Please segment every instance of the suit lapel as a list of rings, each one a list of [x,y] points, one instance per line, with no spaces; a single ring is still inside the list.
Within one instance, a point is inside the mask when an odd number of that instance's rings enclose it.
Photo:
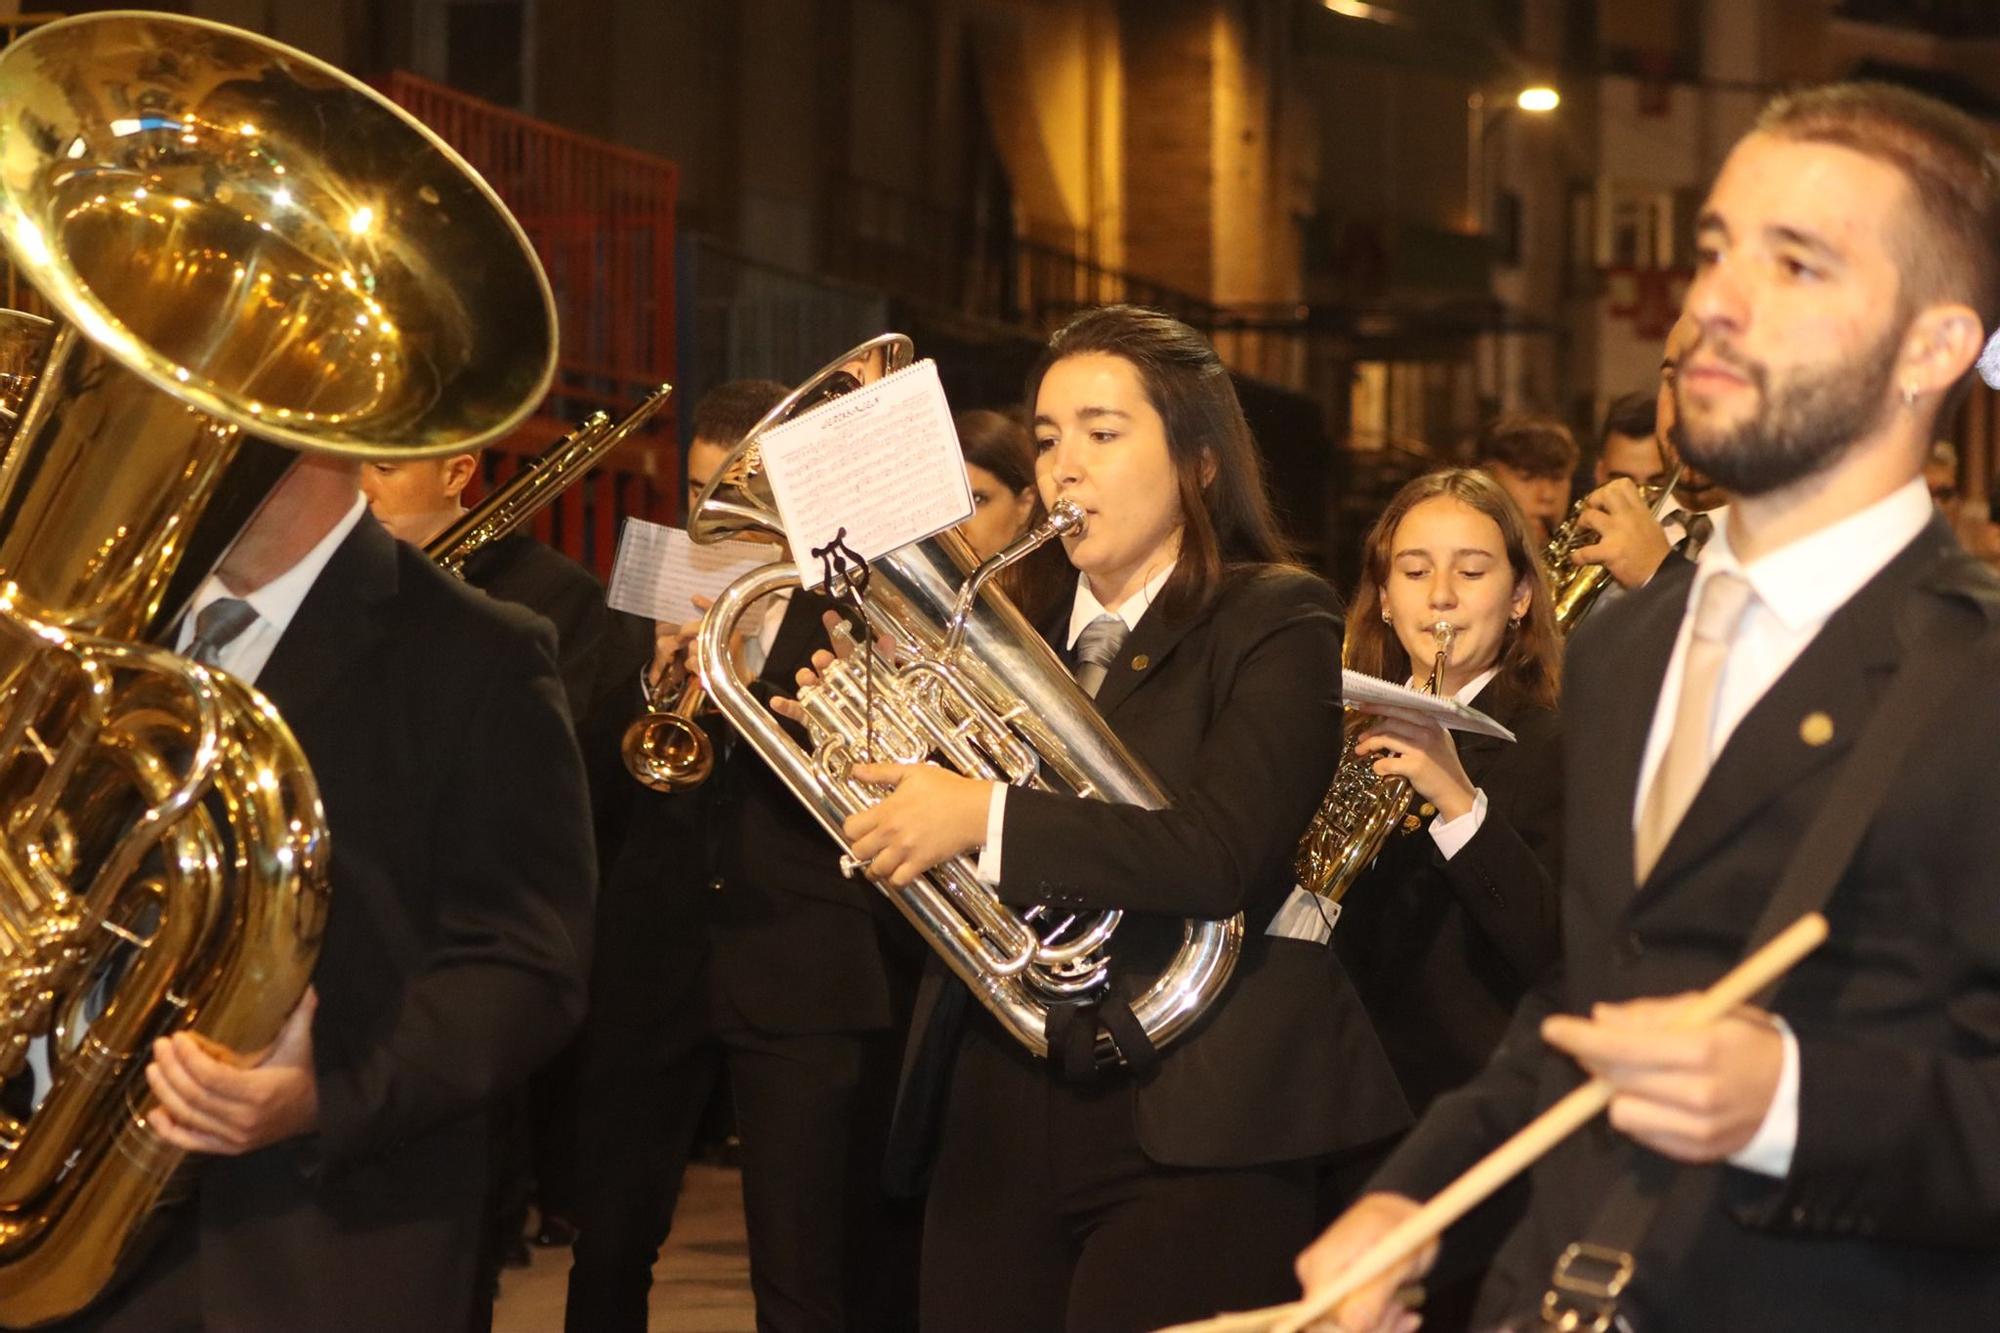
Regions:
[[[1905,653],[1922,647],[1903,644],[1909,596],[1925,592],[1940,569],[1941,542],[1952,540],[1933,526],[1925,531],[1830,618],[1824,628],[1745,716],[1725,745],[1642,890],[1646,893],[1702,858],[1757,816],[1764,807],[1848,751],[1865,725],[1875,702]]]
[[[1157,605],[1149,609],[1129,636],[1109,668],[1094,700],[1098,711],[1108,717],[1148,679],[1156,675],[1189,630],[1209,615],[1206,607],[1188,616],[1174,617]]]
[[[341,670],[362,660],[367,649],[386,632],[376,613],[377,604],[394,595],[398,582],[395,542],[372,516],[365,513],[318,576],[258,676],[257,685],[294,727],[340,676]]]

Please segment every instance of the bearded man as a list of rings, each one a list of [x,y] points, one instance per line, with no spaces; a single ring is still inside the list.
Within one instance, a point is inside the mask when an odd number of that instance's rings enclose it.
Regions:
[[[1995,586],[1935,516],[1921,476],[1935,424],[1954,402],[2000,314],[2000,172],[1978,124],[1939,103],[1890,87],[1844,84],[1780,97],[1727,157],[1698,221],[1699,269],[1685,311],[1693,330],[1678,372],[1679,444],[1733,500],[1690,579],[1652,581],[1583,626],[1566,671],[1568,842],[1563,971],[1528,1000],[1489,1069],[1434,1108],[1298,1268],[1308,1292],[1325,1289],[1360,1250],[1590,1073],[1612,1084],[1610,1112],[1539,1162],[1482,1295],[1482,1327],[1518,1316],[1634,1330],[1984,1330],[2000,1327],[2000,893],[1991,773],[2000,753],[2000,696],[1974,689],[1920,715],[1825,902],[1831,937],[1777,989],[1769,1011],[1746,1008],[1696,1029],[1663,1030],[1688,999],[1735,964],[1885,696],[1941,645],[1921,627],[1951,625],[1970,682],[2000,672]],[[1351,1299],[1338,1312],[1343,1330],[1415,1327],[1391,1293],[1434,1260],[1431,1252]],[[1650,1199],[1628,1219],[1606,1218],[1605,1199]]]

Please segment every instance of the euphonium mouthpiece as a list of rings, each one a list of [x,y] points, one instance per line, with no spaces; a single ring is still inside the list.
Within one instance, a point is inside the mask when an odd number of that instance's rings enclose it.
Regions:
[[[1049,530],[1049,536],[1082,535],[1087,516],[1077,503],[1069,499],[1060,499],[1051,507],[1045,525]]]

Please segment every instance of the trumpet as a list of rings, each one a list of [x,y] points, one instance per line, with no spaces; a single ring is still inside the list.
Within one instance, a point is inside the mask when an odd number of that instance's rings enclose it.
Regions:
[[[684,668],[655,681],[648,672],[643,681],[647,710],[627,726],[621,738],[621,757],[628,772],[645,787],[658,792],[673,793],[691,790],[703,784],[713,771],[715,756],[713,741],[695,719],[708,699],[699,674]]]
[[[1411,786],[1405,778],[1377,775],[1370,760],[1354,754],[1354,745],[1366,727],[1366,715],[1350,710],[1345,723],[1345,747],[1340,765],[1299,846],[1295,869],[1300,886],[1336,906],[1361,873],[1372,863],[1407,809]],[[1428,628],[1438,647],[1424,691],[1434,696],[1441,693],[1444,671],[1457,630],[1453,624],[1442,620]]]
[[[1609,570],[1602,564],[1575,565],[1570,558],[1575,549],[1596,543],[1599,534],[1582,523],[1586,500],[1579,500],[1543,549],[1543,565],[1550,583],[1554,622],[1560,631],[1567,632],[1588,613],[1610,578]],[[1641,494],[1656,521],[1663,520],[1673,500],[1674,490],[1681,477],[1682,466],[1678,461],[1666,480],[1659,485],[1642,488]]]

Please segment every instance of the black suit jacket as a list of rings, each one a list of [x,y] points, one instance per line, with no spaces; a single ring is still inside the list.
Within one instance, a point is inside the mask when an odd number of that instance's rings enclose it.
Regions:
[[[1412,1106],[1418,1110],[1477,1074],[1498,1045],[1519,1002],[1555,960],[1560,948],[1557,885],[1560,881],[1563,801],[1560,721],[1555,711],[1535,705],[1496,680],[1476,703],[1517,734],[1514,743],[1472,733],[1454,733],[1462,765],[1488,799],[1488,814],[1475,835],[1448,861],[1425,829],[1394,835],[1378,859],[1347,893],[1335,937],[1336,951],[1356,982]]]
[[[1938,710],[1828,903],[1831,938],[1778,989],[1773,1007],[1796,1031],[1802,1053],[1798,1140],[1789,1175],[1781,1181],[1725,1165],[1698,1168],[1642,1246],[1628,1306],[1639,1329],[1989,1329],[2000,1326],[2000,901],[1993,879],[2000,829],[1991,812],[1991,773],[2000,748],[2000,699],[1977,687]],[[1898,666],[1927,650],[1910,628],[1917,603],[1940,599],[1973,607],[1985,627],[1969,680],[1980,686],[2000,673],[1993,581],[1936,521],[1837,613],[1736,729],[1647,882],[1634,886],[1632,814],[1643,747],[1688,592],[1687,580],[1645,587],[1579,632],[1566,683],[1569,848],[1564,900],[1564,977],[1526,1002],[1498,1056],[1474,1084],[1438,1103],[1373,1184],[1422,1198],[1579,1081],[1573,1064],[1543,1046],[1535,1028],[1545,1011],[1706,987],[1739,958],[1747,935]],[[1663,1169],[1598,1120],[1550,1153],[1533,1171],[1530,1214],[1501,1250],[1486,1310],[1533,1304],[1560,1249],[1583,1232],[1609,1183],[1630,1162]],[[1817,712],[1833,721],[1831,742],[1811,744],[1800,723]]]
[[[321,999],[314,1025],[320,1131],[240,1158],[206,1160],[198,1177],[204,1326],[214,1332],[453,1328],[467,1312],[487,1178],[485,1106],[556,1052],[582,1015],[593,862],[581,766],[560,691],[550,637],[541,621],[462,586],[364,515],[315,583],[257,681],[295,732],[316,775],[331,835],[332,883],[326,933],[313,980]]]
[[[892,1026],[920,957],[914,938],[872,884],[838,874],[839,849],[757,754],[734,738],[726,722],[710,714],[703,722],[724,752],[713,778],[694,792],[666,796],[639,790],[622,850],[606,892],[593,1001],[617,1022],[683,1026],[689,1037],[720,1023],[784,1035],[885,1029]],[[834,603],[804,591],[794,593],[752,691],[762,698],[796,692],[795,675],[827,641],[821,617]]]
[[[1300,571],[1263,569],[1239,572],[1205,608],[1179,617],[1156,606],[1140,621],[1101,684],[1095,703],[1119,737],[1167,788],[1173,804],[1160,811],[1016,789],[1006,799],[1000,893],[1011,902],[1126,910],[1112,944],[1114,994],[1129,996],[1148,983],[1181,939],[1181,918],[1246,914],[1246,941],[1234,977],[1194,1030],[1165,1049],[1157,1069],[1131,1084],[1137,1139],[1151,1160],[1172,1166],[1223,1167],[1312,1158],[1392,1135],[1408,1123],[1408,1111],[1372,1027],[1330,946],[1268,935],[1265,930],[1291,889],[1297,841],[1331,776],[1340,750],[1339,618],[1335,596],[1321,580]]]

